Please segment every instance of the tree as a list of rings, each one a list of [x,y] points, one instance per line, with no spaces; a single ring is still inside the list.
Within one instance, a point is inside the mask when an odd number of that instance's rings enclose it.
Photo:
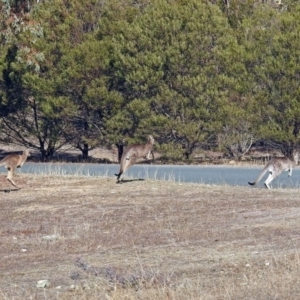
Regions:
[[[253,74],[256,84],[253,90],[253,95],[257,102],[255,114],[257,119],[256,132],[257,136],[265,140],[274,147],[278,148],[286,155],[291,157],[294,150],[298,147],[300,135],[300,112],[299,83],[300,69],[299,65],[300,46],[297,40],[299,35],[300,25],[300,11],[298,7],[291,11],[279,11],[273,8],[261,6],[257,8],[254,16],[250,19],[245,19],[242,26],[244,37],[241,41],[244,45],[248,55],[246,59],[246,64],[249,74]]]
[[[61,119],[67,112],[68,104],[62,95],[58,94],[55,89],[56,83],[56,75],[59,70],[55,68],[60,58],[60,52],[65,41],[63,34],[59,35],[61,43],[57,36],[53,36],[53,31],[57,31],[62,30],[60,20],[55,23],[55,18],[51,18],[49,23],[47,17],[42,25],[39,13],[46,13],[40,6],[36,6],[36,10],[31,11],[30,14],[26,14],[26,19],[29,25],[17,35],[16,41],[10,45],[6,57],[6,66],[3,71],[3,82],[5,89],[5,97],[3,97],[1,102],[2,120],[4,139],[17,144],[37,149],[41,152],[43,160],[53,155],[64,143],[61,138],[61,134],[64,124]]]
[[[156,135],[160,137],[162,143],[172,141],[178,144],[187,158],[192,154],[195,148],[206,143],[215,136],[215,132],[221,129],[221,123],[218,117],[219,112],[230,91],[235,85],[234,79],[236,75],[243,67],[238,60],[238,46],[226,19],[216,5],[194,1],[174,1],[171,7],[168,1],[153,1],[144,9],[142,14],[137,16],[132,24],[121,32],[115,39],[118,43],[119,57],[114,66],[119,76],[119,90],[124,95],[125,103],[124,108],[116,118],[124,123],[122,135],[137,135],[146,130],[156,130]],[[153,120],[161,126],[153,127]],[[134,106],[135,115],[129,114]]]
[[[79,45],[62,59],[63,71],[61,75],[61,91],[72,101],[74,109],[68,119],[70,125],[65,132],[65,139],[76,148],[81,150],[85,159],[88,157],[88,151],[94,147],[103,144],[108,144],[107,131],[107,121],[119,110],[122,99],[121,95],[115,91],[110,89],[110,56],[111,48],[109,43],[98,41],[91,37]]]
[[[235,93],[229,96],[227,104],[223,106],[222,117],[219,119],[224,120],[222,127],[222,130],[218,134],[218,145],[220,149],[225,151],[228,155],[238,159],[241,159],[250,149],[252,145],[255,140],[254,128],[253,124],[255,123],[255,115],[252,113],[254,102],[249,95],[248,98],[246,91],[244,97],[241,96],[242,92],[241,90],[238,94],[238,88]]]
[[[74,132],[78,126],[85,128],[91,124],[85,121],[91,118],[86,111],[70,98],[71,93],[61,87],[67,80],[60,75],[65,71],[65,64],[61,61],[66,61],[71,51],[83,42],[86,36],[97,29],[98,20],[102,11],[102,2],[56,0],[43,2],[36,6],[25,16],[29,24],[35,24],[39,34],[31,27],[19,33],[15,44],[11,48],[12,54],[8,53],[9,64],[4,71],[6,96],[2,103],[7,113],[3,116],[4,134],[16,143],[24,143],[40,150],[43,159],[51,156],[74,136],[69,133]],[[77,140],[71,141],[82,150],[84,156],[87,156],[88,148]],[[86,135],[80,139],[86,139]],[[22,127],[19,131],[17,127]]]

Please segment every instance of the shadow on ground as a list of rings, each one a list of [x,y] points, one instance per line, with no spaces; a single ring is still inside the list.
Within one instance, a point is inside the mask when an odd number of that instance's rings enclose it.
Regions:
[[[146,179],[124,179],[119,182],[116,183],[119,184],[134,182],[139,181],[143,181]]]
[[[0,192],[7,193],[19,191],[21,188],[10,188],[12,189],[7,188],[5,189],[0,189]]]

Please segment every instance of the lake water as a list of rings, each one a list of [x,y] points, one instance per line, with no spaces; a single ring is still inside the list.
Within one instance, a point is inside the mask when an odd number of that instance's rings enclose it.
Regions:
[[[168,180],[179,182],[184,182],[210,184],[240,186],[249,186],[247,181],[253,181],[256,179],[263,167],[216,166],[193,166],[185,165],[181,166],[167,165],[148,165],[138,164],[131,167],[124,175],[124,179],[145,179]],[[119,172],[119,165],[115,164],[84,164],[50,163],[31,163],[27,162],[19,172],[23,173],[38,174],[73,175],[106,176],[116,178],[114,174]],[[271,183],[272,187],[277,188],[300,188],[300,172],[297,168],[293,170],[292,178],[288,178],[288,172],[284,172]],[[267,176],[267,173],[258,185],[260,187],[264,187],[263,183]]]

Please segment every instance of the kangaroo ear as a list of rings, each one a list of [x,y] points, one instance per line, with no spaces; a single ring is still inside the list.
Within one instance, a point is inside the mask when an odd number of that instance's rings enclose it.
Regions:
[[[152,135],[149,135],[148,137],[148,141],[153,142],[154,142],[154,139]]]

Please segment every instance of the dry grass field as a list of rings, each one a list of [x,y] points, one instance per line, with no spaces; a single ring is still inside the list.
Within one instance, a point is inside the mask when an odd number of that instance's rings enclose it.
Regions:
[[[144,299],[288,299],[297,299],[300,292],[300,195],[297,189],[280,189],[268,190],[260,188],[204,185],[159,181],[130,180],[117,185],[115,178],[96,177],[17,175],[15,181],[23,188],[17,191],[12,189],[1,172],[0,181],[0,299]],[[44,287],[37,287],[39,280],[47,280]]]

